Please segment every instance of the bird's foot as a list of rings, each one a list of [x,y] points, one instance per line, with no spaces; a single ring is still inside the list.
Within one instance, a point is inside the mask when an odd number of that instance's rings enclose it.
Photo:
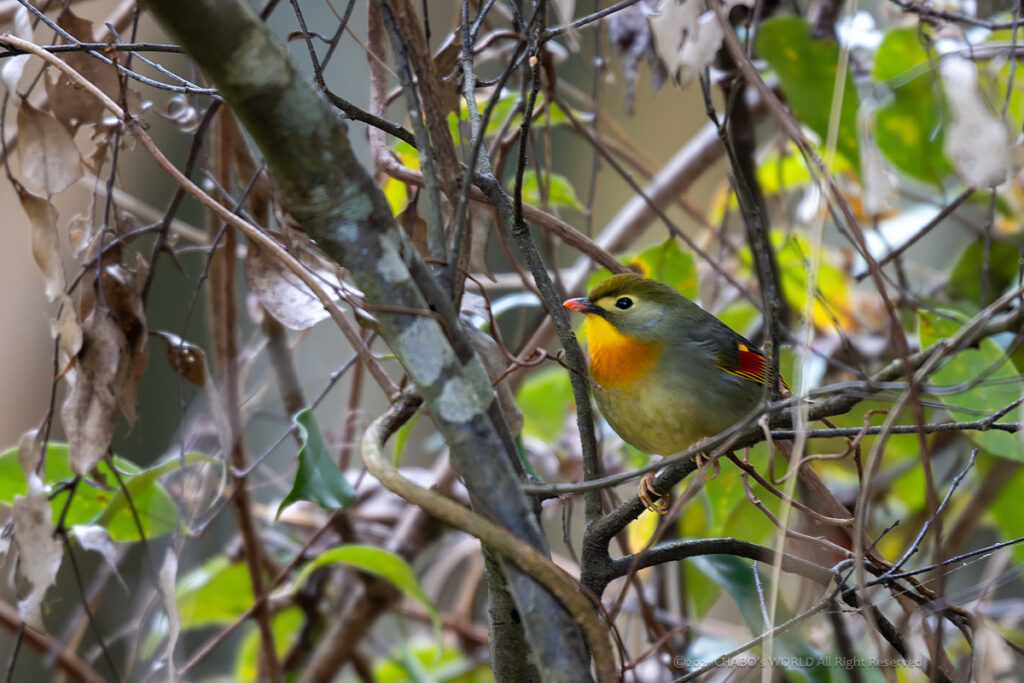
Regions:
[[[659,515],[663,515],[669,510],[671,502],[671,493],[660,493],[655,487],[655,472],[648,472],[642,479],[638,487],[637,495],[644,504],[647,509]]]
[[[719,472],[719,465],[718,458],[712,459],[706,452],[702,451],[693,455],[693,460],[697,468],[701,470],[705,469],[705,465],[710,464],[711,468],[705,472],[704,476],[707,481],[715,480]],[[698,446],[709,439],[709,437],[704,437],[694,443],[694,446]]]
[[[703,468],[704,464],[709,461],[708,453],[701,451],[696,453],[693,457],[694,462],[699,470]],[[709,440],[710,437],[703,437],[692,444],[691,448],[700,446],[700,445]]]

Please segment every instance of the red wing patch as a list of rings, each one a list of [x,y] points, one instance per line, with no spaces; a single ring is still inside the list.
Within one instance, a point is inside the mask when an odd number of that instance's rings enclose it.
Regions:
[[[761,384],[765,384],[768,371],[767,360],[762,354],[749,348],[744,344],[740,343],[737,347],[738,351],[738,364],[736,369],[722,368],[727,371],[738,376]],[[780,389],[784,388],[786,392],[790,391],[789,386],[781,376],[779,376]]]
[[[745,344],[738,344],[738,366],[734,373],[740,376],[762,384],[766,382],[767,364],[766,359],[760,353],[750,350]]]

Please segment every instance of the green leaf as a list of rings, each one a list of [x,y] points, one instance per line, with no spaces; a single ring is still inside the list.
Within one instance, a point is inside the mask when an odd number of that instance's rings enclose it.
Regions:
[[[490,138],[498,134],[513,111],[521,101],[519,91],[505,90],[493,108],[484,131],[485,138]],[[460,98],[458,115],[451,111],[448,116],[449,131],[457,146],[462,142],[469,143],[471,139],[468,108],[464,99]],[[554,126],[566,124],[570,121],[567,113],[555,103],[551,103],[539,119],[535,119],[535,125],[549,125]],[[585,123],[593,120],[593,114],[573,109],[572,113],[577,120]],[[477,105],[482,115],[491,96],[482,94],[477,96]],[[521,112],[514,114],[506,130],[515,130],[521,123]],[[542,98],[538,101],[536,109],[543,107],[548,100]]]
[[[735,301],[718,312],[717,316],[721,321],[734,330],[745,336],[749,336],[756,322],[760,320],[760,311],[747,299],[743,298]]]
[[[225,555],[217,555],[180,578],[175,589],[175,597],[181,617],[181,628],[185,630],[229,624],[251,606],[254,599],[248,568],[244,562],[231,562]]]
[[[410,683],[423,680],[442,681],[446,683],[493,683],[494,678],[488,666],[468,660],[458,648],[447,646],[439,647],[436,642],[405,642],[389,657],[376,660],[373,665],[373,680],[377,683]],[[357,683],[355,679],[347,679],[345,683]],[[427,677],[417,678],[416,674]]]
[[[945,406],[954,421],[969,421],[982,419],[1018,399],[1024,392],[1024,383],[1016,369],[1001,347],[994,340],[986,338],[980,341],[977,347],[961,350],[947,360],[930,377],[929,386],[937,390],[960,385],[968,387],[955,393],[939,392],[936,396]],[[996,430],[983,431],[964,432],[977,446],[995,455],[1024,462],[1024,445],[1020,435]],[[956,318],[945,317],[921,310],[918,315],[918,333],[922,349],[958,331],[961,325]],[[1024,410],[1018,408],[1003,417],[1003,421],[1020,421]]]
[[[545,190],[548,206],[574,209],[578,211],[583,211],[584,207],[578,200],[573,186],[566,177],[556,173],[549,173],[544,176]],[[541,188],[535,171],[526,170],[523,177],[523,202],[539,206],[543,204]]]
[[[300,435],[302,445],[298,452],[298,464],[293,485],[291,489],[282,501],[277,511],[277,518],[288,505],[298,500],[307,500],[318,504],[327,509],[347,508],[355,499],[355,491],[330,456],[311,410],[303,409],[294,416],[293,422]]]
[[[632,267],[638,268],[644,277],[657,280],[672,287],[688,298],[694,300],[698,297],[699,283],[695,259],[692,254],[679,248],[675,240],[671,237],[663,242],[637,252],[629,252],[621,257],[622,262]],[[593,272],[588,278],[588,289],[592,289],[597,284],[611,275],[609,270],[602,268]]]
[[[549,444],[555,441],[562,433],[564,427],[566,410],[572,403],[572,391],[569,377],[566,371],[559,367],[550,367],[531,374],[520,386],[517,392],[517,402],[523,414],[523,433]]]
[[[413,427],[416,423],[420,413],[415,413],[410,419],[406,420],[404,424],[399,428],[395,435],[393,451],[393,462],[396,467],[400,466],[402,453]]]
[[[274,648],[279,658],[285,655],[291,644],[298,636],[305,619],[302,610],[298,607],[292,606],[274,614],[271,623],[271,630],[274,643]],[[260,635],[257,626],[253,624],[245,631],[245,636],[236,655],[233,680],[243,683],[253,682],[257,680],[260,643]]]
[[[1024,85],[1019,77],[1019,68],[1013,66],[1011,61],[1001,56],[991,60],[977,60],[981,89],[987,93],[999,93],[998,101],[1002,102],[1005,95],[1009,90],[1009,100],[1006,111],[1007,121],[1011,130],[1020,130],[1024,122]],[[988,34],[985,43],[1020,44],[1020,36],[1014,38],[1014,29],[999,29]],[[1012,88],[1009,87],[1012,79]]]
[[[812,313],[815,325],[820,329],[834,329],[837,325],[846,330],[854,329],[856,324],[846,274],[834,264],[831,253],[822,248],[817,256],[819,262]],[[783,295],[788,303],[798,312],[806,311],[807,297],[807,280],[812,254],[812,246],[805,237],[795,232],[785,233],[779,230],[771,230],[770,238],[779,268]],[[753,261],[749,247],[745,246],[738,251],[741,262],[748,271],[752,268]]]
[[[968,245],[958,257],[951,271],[949,282],[949,292],[952,297],[978,303],[981,295],[982,265],[984,261],[984,242],[979,240]],[[1000,241],[990,241],[987,274],[987,294],[990,300],[1002,294],[1004,290],[1016,282],[1018,274],[1020,253],[1017,247]]]
[[[394,216],[398,216],[406,207],[410,198],[410,191],[405,182],[389,176],[384,180],[383,189],[385,195]],[[392,151],[398,156],[399,162],[404,166],[414,169],[419,169],[419,162],[418,151],[406,142],[399,140],[392,146]]]
[[[875,54],[873,76],[878,81],[887,82],[892,92],[892,98],[875,109],[872,133],[875,142],[883,154],[896,168],[915,178],[937,185],[953,170],[944,153],[942,97],[935,83],[936,76],[930,66],[929,57],[922,46],[917,26],[888,30]]]
[[[1024,488],[1024,468],[1018,468],[1011,476],[1008,482],[999,494],[988,506],[988,512],[1000,531],[999,540],[1008,540],[1024,536],[1024,515],[1020,515],[1021,493]],[[1010,547],[1015,561],[1019,563],[1024,562],[1024,544],[1016,544]],[[985,461],[979,460],[979,466],[987,469]]]
[[[743,617],[752,633],[759,634],[767,629],[761,611],[761,598],[754,580],[753,567],[750,561],[730,555],[708,555],[693,558],[694,564],[706,575],[728,592],[738,606]],[[780,667],[803,680],[818,683],[824,683],[832,680],[831,671],[826,665],[828,660],[809,644],[798,628],[776,635],[773,655]],[[780,596],[775,618],[777,625],[791,617]],[[769,587],[762,574],[761,585],[765,601],[768,597]]]
[[[763,192],[769,195],[805,186],[811,182],[812,177],[807,164],[793,145],[788,144],[783,151],[776,145],[759,160],[756,173],[758,182],[761,186]]]
[[[328,564],[341,563],[387,580],[408,596],[421,603],[427,610],[437,633],[441,634],[441,625],[439,613],[429,598],[423,591],[414,572],[409,564],[399,556],[375,546],[368,545],[352,544],[333,548],[324,552],[303,567],[294,582],[296,590],[303,585],[313,571]]]
[[[799,120],[813,130],[824,144],[827,139],[839,58],[839,48],[833,40],[818,40],[811,37],[809,21],[793,16],[777,16],[763,21],[758,31],[756,42],[757,50],[777,74],[780,85],[793,111]],[[857,169],[860,163],[856,122],[859,100],[852,75],[848,73],[845,78],[835,150]]]
[[[101,461],[87,480],[81,480],[76,487],[65,518],[65,525],[82,524],[99,524],[105,527],[115,542],[134,542],[140,540],[139,528],[115,475],[107,461]],[[178,516],[177,505],[157,480],[161,475],[180,467],[180,460],[175,459],[144,470],[124,458],[113,456],[112,461],[128,492],[146,538],[159,537],[174,530]],[[73,480],[75,475],[69,464],[69,446],[65,443],[51,442],[47,445],[44,481],[49,492],[61,489],[50,498],[54,522],[58,521],[67,501],[68,491],[61,486]],[[17,460],[17,447],[0,454],[0,502],[10,504],[15,496],[26,493],[27,483]],[[185,464],[207,457],[199,454],[189,454]]]

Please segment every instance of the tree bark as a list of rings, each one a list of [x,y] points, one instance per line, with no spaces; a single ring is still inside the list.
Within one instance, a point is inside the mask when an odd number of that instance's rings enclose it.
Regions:
[[[411,244],[397,228],[387,202],[352,152],[344,122],[319,91],[298,74],[279,41],[242,0],[150,0],[148,7],[202,69],[260,147],[285,209],[328,255],[349,270],[379,322],[381,332],[418,389],[434,421],[451,449],[453,461],[471,493],[487,514],[545,553],[547,543],[512,467],[509,434],[483,364],[463,335],[451,303]],[[543,680],[562,681],[590,680],[590,659],[578,626],[554,598],[509,562],[500,560],[508,586],[522,618],[533,658]],[[372,309],[377,304],[387,304],[387,310]]]

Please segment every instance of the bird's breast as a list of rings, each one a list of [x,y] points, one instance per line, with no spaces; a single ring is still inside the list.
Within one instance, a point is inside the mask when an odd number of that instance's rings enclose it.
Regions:
[[[607,321],[596,315],[588,315],[585,321],[585,331],[590,361],[590,373],[592,378],[598,385],[611,389],[621,389],[643,379],[653,370],[659,359],[664,345],[656,342],[644,342],[623,334]]]

